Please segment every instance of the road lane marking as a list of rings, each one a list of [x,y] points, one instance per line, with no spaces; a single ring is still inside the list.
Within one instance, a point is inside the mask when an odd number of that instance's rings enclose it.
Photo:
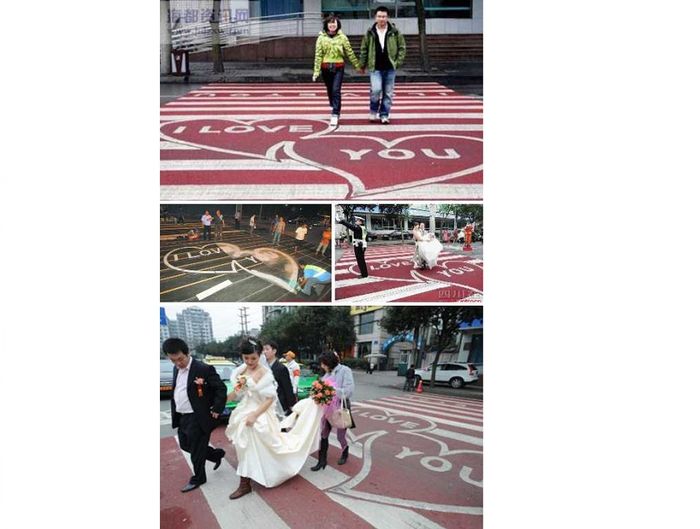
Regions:
[[[196,299],[200,301],[234,284],[228,279],[196,295]]]

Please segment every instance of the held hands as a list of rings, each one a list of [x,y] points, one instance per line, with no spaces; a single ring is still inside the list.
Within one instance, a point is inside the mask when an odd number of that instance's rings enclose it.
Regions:
[[[211,415],[214,419],[218,419],[219,418],[219,414],[215,412],[214,413],[212,410]]]

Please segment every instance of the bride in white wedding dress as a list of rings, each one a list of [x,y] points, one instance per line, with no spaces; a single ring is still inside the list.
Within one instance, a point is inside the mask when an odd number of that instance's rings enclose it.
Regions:
[[[233,410],[225,434],[234,446],[237,454],[238,464],[237,473],[240,477],[240,486],[229,497],[234,500],[251,492],[251,479],[266,487],[274,487],[299,473],[307,458],[314,450],[318,440],[323,408],[310,398],[299,401],[293,408],[294,413],[280,422],[275,412],[276,391],[277,385],[271,371],[260,363],[260,346],[251,338],[244,340],[241,345],[241,352],[245,365],[243,369],[236,371],[232,377],[234,389],[228,396],[228,400],[240,400],[238,406]],[[282,432],[283,427],[289,431]]]
[[[431,269],[436,266],[439,255],[444,247],[432,233],[426,232],[424,223],[420,223],[418,227],[414,229],[413,236],[416,242],[416,250],[414,254],[414,268]]]

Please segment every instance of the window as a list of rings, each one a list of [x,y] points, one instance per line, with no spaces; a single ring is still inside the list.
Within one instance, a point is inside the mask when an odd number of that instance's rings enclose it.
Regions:
[[[390,0],[386,1],[378,0],[322,0],[322,9],[323,13],[335,12],[343,19],[372,19],[374,10],[378,6],[382,5],[388,8],[390,18],[403,17],[401,18],[416,17],[415,1]],[[426,18],[472,18],[472,0],[423,0],[426,12]]]
[[[374,317],[373,313],[359,314],[359,324],[357,334],[361,335],[373,333]]]
[[[371,10],[368,0],[322,0],[322,13],[335,13],[339,15],[341,19],[367,19],[371,18]]]
[[[362,342],[357,344],[358,358],[363,358],[367,355],[371,353],[371,342]]]
[[[424,4],[426,12],[426,18],[472,18],[472,0],[424,0]]]

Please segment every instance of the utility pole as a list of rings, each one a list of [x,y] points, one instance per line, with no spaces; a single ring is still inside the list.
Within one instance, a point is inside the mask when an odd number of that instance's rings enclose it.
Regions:
[[[248,328],[248,311],[247,313],[248,308],[246,307],[241,307],[240,309],[239,307],[239,312],[241,327],[241,332],[246,335],[249,333]]]

